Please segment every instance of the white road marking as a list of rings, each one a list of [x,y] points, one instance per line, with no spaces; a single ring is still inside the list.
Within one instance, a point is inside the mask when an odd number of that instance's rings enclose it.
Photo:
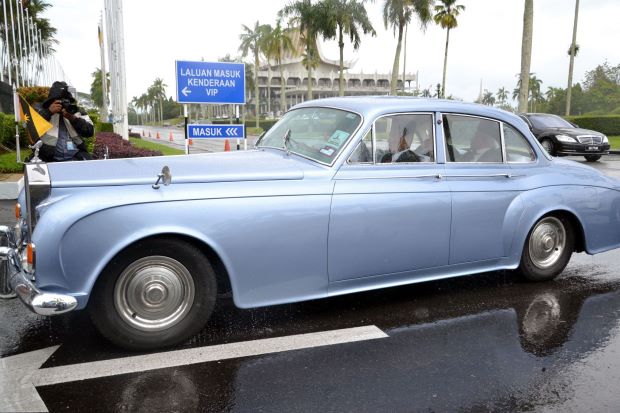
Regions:
[[[0,359],[0,411],[22,412],[27,411],[48,411],[38,394],[35,387],[146,371],[228,359],[340,344],[389,337],[375,325],[248,341],[136,356],[41,369],[39,368],[53,353],[59,346],[52,347],[18,355]]]

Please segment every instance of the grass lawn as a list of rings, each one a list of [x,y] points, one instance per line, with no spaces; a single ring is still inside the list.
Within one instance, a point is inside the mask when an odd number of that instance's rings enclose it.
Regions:
[[[184,151],[170,147],[166,145],[156,143],[144,140],[137,138],[129,138],[132,145],[138,148],[148,149],[153,150],[157,150],[161,151],[165,155],[180,155],[184,154]]]
[[[620,150],[620,136],[608,136],[608,137],[611,147],[612,150]]]
[[[16,162],[16,152],[9,152],[0,155],[0,173],[21,173],[23,170],[23,165]],[[21,159],[23,160],[32,152],[28,149],[24,150],[21,150]]]

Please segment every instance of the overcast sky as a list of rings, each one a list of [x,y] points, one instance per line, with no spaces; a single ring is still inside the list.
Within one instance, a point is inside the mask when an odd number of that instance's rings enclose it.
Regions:
[[[175,60],[196,60],[215,61],[226,54],[237,55],[242,23],[252,27],[255,22],[275,24],[277,12],[288,2],[283,0],[237,0],[217,1],[191,0],[132,0],[123,2],[124,17],[128,99],[143,94],[156,77],[162,77],[168,86],[166,94],[175,96]],[[459,0],[466,8],[459,18],[459,27],[451,31],[446,92],[467,101],[477,99],[481,79],[483,88],[495,92],[502,86],[512,91],[515,87],[520,65],[523,8],[524,0]],[[57,58],[71,83],[80,91],[89,92],[92,72],[101,65],[97,40],[97,23],[104,6],[103,0],[87,1],[54,0],[45,15],[58,30]],[[569,57],[567,52],[571,42],[575,0],[534,0],[534,34],[531,70],[543,83],[543,90],[550,86],[566,88]],[[613,65],[620,64],[620,47],[619,0],[581,0],[577,41],[581,48],[575,62],[575,81],[582,81],[585,72],[606,61]],[[415,22],[410,28],[407,46],[407,72],[419,72],[420,88],[426,88],[441,81],[446,31],[431,23],[423,33]],[[377,37],[363,37],[360,51],[345,50],[345,60],[357,60],[351,72],[388,73],[392,67],[396,43],[392,30],[385,30],[381,12],[384,1],[377,1],[366,5],[371,20],[377,32]],[[328,58],[338,59],[336,41],[327,41],[323,48]]]

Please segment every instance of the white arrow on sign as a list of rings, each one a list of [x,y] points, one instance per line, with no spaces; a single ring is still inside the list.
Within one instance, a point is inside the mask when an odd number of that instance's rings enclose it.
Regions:
[[[186,87],[188,86],[185,86],[181,91],[186,98],[191,92],[191,90]]]
[[[227,128],[226,130],[226,134],[229,136],[238,136],[238,129],[236,128]]]
[[[57,350],[59,345],[0,359],[0,411],[25,412],[48,412],[47,408],[37,392],[36,387],[146,371],[242,357],[354,342],[389,337],[375,325],[248,341],[202,347],[77,364],[41,369],[41,365]]]

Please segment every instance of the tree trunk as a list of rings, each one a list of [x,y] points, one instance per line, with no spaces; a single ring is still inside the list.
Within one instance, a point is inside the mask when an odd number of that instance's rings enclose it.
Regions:
[[[344,68],[343,51],[344,47],[343,34],[343,30],[342,26],[339,26],[339,59],[340,57],[339,64],[339,96],[344,96],[344,79],[343,72]]]
[[[286,99],[286,86],[283,71],[281,60],[278,61],[278,62],[280,74],[280,111],[281,111],[283,115],[286,111],[287,102]]]
[[[569,66],[568,83],[567,88],[566,101],[565,116],[569,116],[570,114],[571,99],[572,83],[574,63],[576,40],[577,26],[578,20],[579,0],[576,0],[573,33],[571,47],[570,59]]]
[[[400,58],[402,41],[403,33],[403,24],[399,24],[398,35],[398,41],[396,50],[394,60],[391,78],[390,91],[390,95],[397,95],[396,88],[397,90],[397,84],[399,68],[399,62]]]
[[[523,113],[528,111],[529,85],[529,77],[531,61],[532,42],[533,32],[533,0],[525,0],[523,24],[522,46],[520,80],[519,97],[518,111]]]
[[[259,84],[258,80],[259,62],[259,53],[257,46],[254,51],[255,55],[255,127],[258,128],[259,126],[259,114],[260,107]]]
[[[307,100],[312,100],[312,76],[311,78],[312,72],[312,59],[310,53],[310,45],[307,45],[306,52],[308,63],[307,71],[308,73],[307,96]]]
[[[443,72],[441,97],[445,99],[445,92],[446,88],[445,86],[446,82],[447,62],[448,52],[449,40],[449,36],[450,28],[447,28],[447,32],[445,48],[444,59]]]
[[[267,61],[268,68],[267,91],[267,112],[270,113],[271,111],[271,72],[269,58]]]
[[[405,91],[406,79],[406,66],[407,46],[408,28],[408,24],[405,25],[404,35],[403,56],[403,74],[402,78],[403,86],[403,95]]]
[[[160,98],[160,117],[163,125],[163,100],[164,99]]]

